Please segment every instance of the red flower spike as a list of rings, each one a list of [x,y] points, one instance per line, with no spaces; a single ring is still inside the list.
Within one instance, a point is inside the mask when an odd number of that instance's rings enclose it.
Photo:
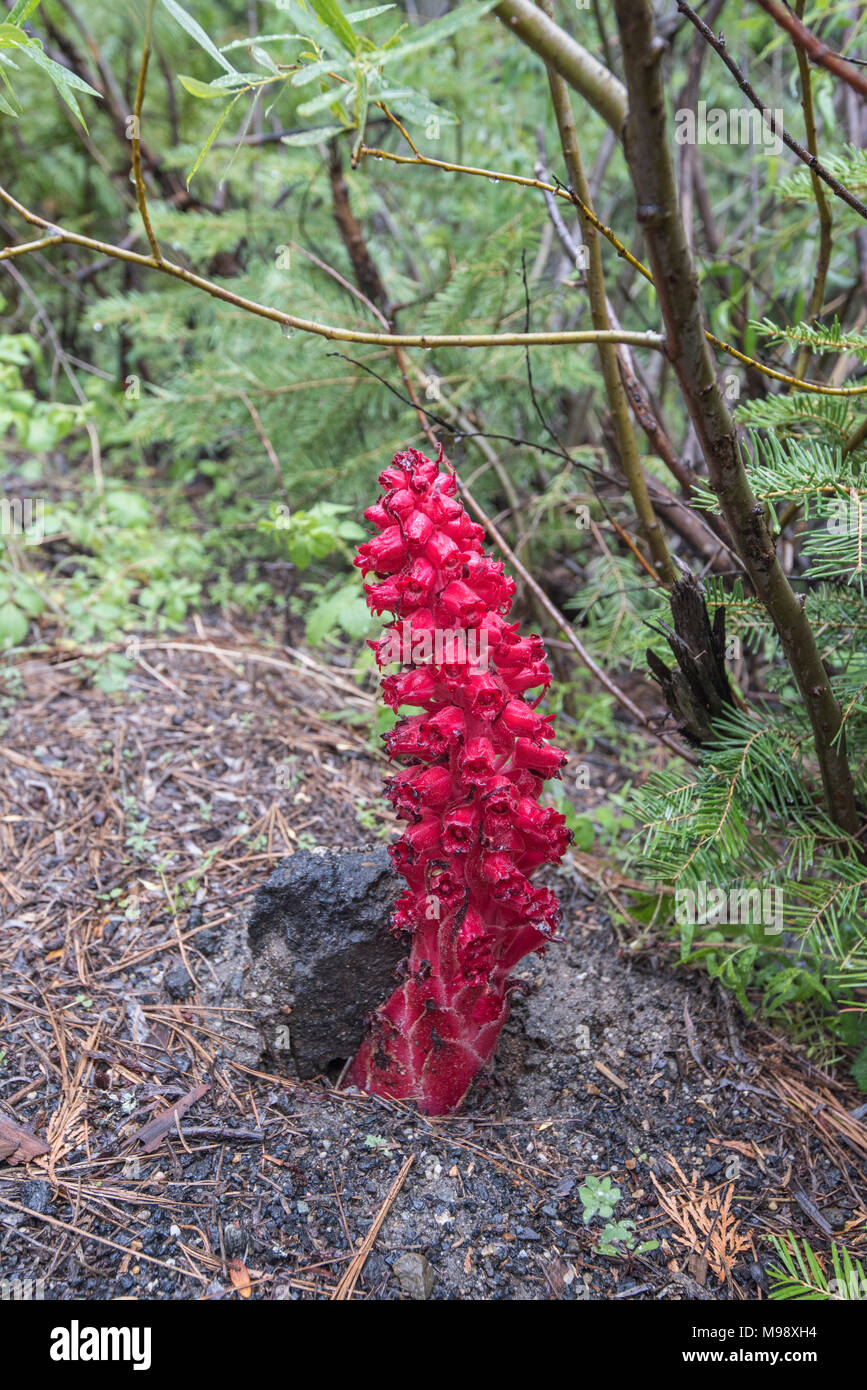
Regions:
[[[509,1007],[510,971],[529,952],[542,951],[557,929],[559,906],[551,890],[533,888],[528,877],[540,863],[559,861],[571,837],[560,814],[537,801],[546,779],[558,775],[566,755],[548,743],[552,724],[534,708],[552,680],[539,635],[519,636],[517,624],[506,621],[516,586],[501,564],[484,554],[482,528],[471,522],[458,498],[456,478],[412,448],[397,455],[379,477],[385,495],[364,513],[378,534],[359,548],[356,564],[381,582],[364,586],[372,612],[393,614],[392,624],[372,646],[381,667],[399,661],[402,670],[383,678],[383,699],[396,710],[421,706],[424,712],[403,718],[384,738],[390,758],[405,765],[387,780],[387,794],[408,827],[391,851],[393,864],[409,885],[396,904],[391,930],[412,937],[400,985],[376,1013],[349,1071],[348,1082],[378,1095],[413,1101],[427,1114],[448,1114],[458,1109],[474,1076],[491,1058]]]
[[[389,518],[381,501],[377,501],[364,511],[364,518],[374,525],[381,529],[385,527],[389,524]]]
[[[405,705],[428,707],[432,704],[437,686],[436,677],[430,667],[423,667],[419,669],[406,671],[399,674],[386,677],[381,685],[384,702],[396,710]]]

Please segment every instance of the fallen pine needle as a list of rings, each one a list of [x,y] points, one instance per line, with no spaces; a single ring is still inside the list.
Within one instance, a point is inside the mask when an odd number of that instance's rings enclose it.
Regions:
[[[375,1240],[384,1221],[402,1186],[414,1159],[414,1155],[410,1155],[406,1159],[364,1241],[347,1268],[331,1296],[332,1302],[350,1299]]]

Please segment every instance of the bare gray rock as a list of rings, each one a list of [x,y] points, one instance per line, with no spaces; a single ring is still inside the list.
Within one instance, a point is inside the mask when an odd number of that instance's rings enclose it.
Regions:
[[[366,1017],[392,992],[397,964],[407,955],[407,944],[394,938],[388,927],[394,902],[403,885],[393,871],[385,848],[367,851],[333,852],[300,851],[283,861],[257,893],[247,930],[252,957],[251,981],[256,993],[247,996],[262,1031],[268,1060],[304,1080],[324,1073],[334,1076],[357,1049],[363,1035]]]
[[[426,1300],[432,1291],[435,1277],[431,1265],[424,1256],[416,1252],[404,1252],[393,1265],[393,1272],[397,1278],[401,1290],[407,1297],[418,1300]]]

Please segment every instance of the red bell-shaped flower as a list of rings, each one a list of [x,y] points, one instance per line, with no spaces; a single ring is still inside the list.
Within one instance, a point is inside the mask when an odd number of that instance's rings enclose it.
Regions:
[[[414,1101],[427,1113],[446,1114],[458,1108],[475,1073],[491,1057],[508,1010],[510,970],[529,952],[543,949],[556,930],[559,905],[549,889],[534,889],[528,877],[539,863],[560,859],[570,838],[563,816],[537,802],[545,779],[559,774],[565,755],[548,742],[552,725],[523,695],[546,690],[551,678],[540,636],[520,636],[517,624],[506,621],[515,586],[501,564],[484,554],[482,529],[470,520],[458,498],[456,478],[414,449],[402,451],[380,477],[385,496],[364,513],[378,534],[360,546],[356,564],[380,580],[364,586],[372,612],[399,615],[372,646],[379,666],[399,663],[404,669],[383,679],[383,698],[391,707],[418,706],[424,712],[402,719],[384,738],[390,758],[406,764],[385,785],[397,813],[409,824],[391,851],[393,864],[409,885],[396,904],[391,929],[410,936],[410,949],[400,985],[377,1012],[349,1071],[350,1083],[385,1096]]]

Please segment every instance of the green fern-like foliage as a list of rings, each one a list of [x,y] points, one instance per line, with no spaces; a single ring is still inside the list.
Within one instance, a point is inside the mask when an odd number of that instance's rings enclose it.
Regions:
[[[850,1046],[864,1039],[863,991],[867,985],[867,870],[862,851],[827,819],[819,771],[813,759],[809,722],[767,613],[739,586],[711,580],[706,584],[709,609],[725,603],[732,675],[740,679],[742,708],[714,724],[715,740],[703,746],[698,770],[657,772],[633,793],[641,830],[631,843],[632,860],[646,878],[675,889],[673,921],[685,960],[700,960],[736,992],[747,1009],[760,999],[768,1012],[792,1011],[823,1017]],[[811,616],[844,718],[844,737],[860,800],[867,798],[867,605],[864,598],[865,546],[865,449],[856,440],[860,413],[847,406],[795,394],[751,402],[741,414],[748,427],[743,450],[754,491],[778,523],[795,507],[802,552],[793,580]],[[689,895],[715,889],[750,907],[750,911],[691,912]],[[705,488],[699,502],[714,511],[715,497]]]
[[[860,194],[867,188],[867,151],[855,145],[847,144],[839,152],[829,152],[824,161],[825,167],[853,191]],[[781,190],[782,196],[806,201],[813,197],[809,170],[802,166],[798,166],[783,180]]]
[[[805,1238],[800,1242],[790,1231],[784,1239],[772,1235],[771,1240],[780,1263],[769,1267],[770,1285],[770,1297],[772,1301],[827,1301],[831,1300],[862,1301],[867,1299],[867,1274],[861,1261],[854,1259],[846,1248],[832,1243],[830,1257],[832,1273],[828,1273]]]
[[[782,342],[807,346],[814,352],[852,353],[863,363],[867,358],[867,336],[857,332],[844,332],[837,318],[830,324],[810,325],[806,324],[788,325],[777,325],[768,318],[754,325],[769,342],[776,343]]]

